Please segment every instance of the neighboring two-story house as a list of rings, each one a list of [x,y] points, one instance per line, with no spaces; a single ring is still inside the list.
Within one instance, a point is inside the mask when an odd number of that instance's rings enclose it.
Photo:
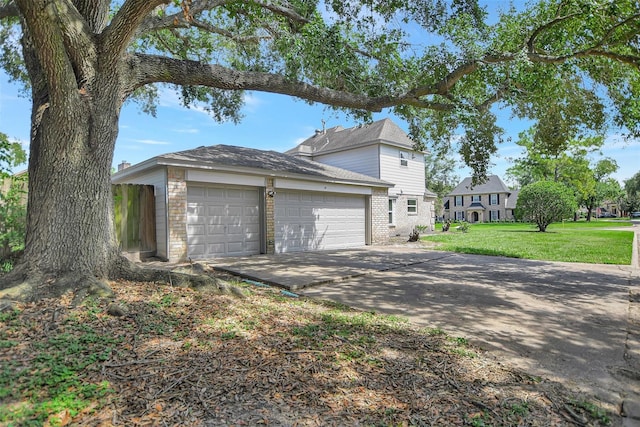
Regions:
[[[436,195],[425,188],[424,152],[413,150],[414,143],[402,129],[388,118],[375,122],[346,129],[339,126],[324,130],[319,130],[312,136],[286,153],[366,175],[394,184],[389,190],[388,209],[387,216],[390,236],[407,235],[417,226],[426,226],[432,231],[434,222],[434,207]]]
[[[510,221],[514,219],[514,212],[519,191],[509,189],[497,175],[489,175],[486,182],[473,186],[471,177],[466,178],[445,197],[444,205],[445,213],[444,220],[475,222],[492,222],[504,220]]]

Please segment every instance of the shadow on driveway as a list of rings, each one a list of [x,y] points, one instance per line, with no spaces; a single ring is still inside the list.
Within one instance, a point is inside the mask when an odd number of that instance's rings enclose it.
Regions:
[[[440,328],[451,335],[466,337],[469,341],[498,355],[531,374],[559,381],[572,388],[586,391],[616,405],[629,396],[630,383],[635,391],[638,383],[621,374],[626,372],[625,351],[629,310],[629,290],[632,280],[638,281],[632,267],[534,261],[508,258],[429,251],[416,247],[377,247],[354,250],[255,257],[217,261],[210,266],[269,283],[300,291],[306,296],[334,300],[360,309],[404,316],[415,324],[429,328]]]

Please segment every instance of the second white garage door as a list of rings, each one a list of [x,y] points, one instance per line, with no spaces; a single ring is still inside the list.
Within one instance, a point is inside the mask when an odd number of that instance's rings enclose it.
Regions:
[[[260,253],[260,228],[259,194],[257,188],[230,187],[223,187],[189,184],[187,188],[187,252],[189,257],[193,259],[199,259],[223,256],[238,256],[251,255]]]
[[[364,246],[366,239],[366,223],[365,196],[359,195],[349,195],[304,191],[278,190],[276,194],[275,207],[275,249],[277,253],[313,250],[337,249]]]

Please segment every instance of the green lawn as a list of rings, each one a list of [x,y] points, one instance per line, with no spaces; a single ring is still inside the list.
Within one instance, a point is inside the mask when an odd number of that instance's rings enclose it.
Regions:
[[[540,233],[534,225],[520,223],[470,224],[468,232],[464,233],[456,230],[456,223],[452,223],[450,231],[446,233],[441,233],[441,223],[434,234],[423,236],[422,240],[436,243],[435,249],[456,252],[541,260],[609,264],[631,265],[633,230],[607,230],[611,227],[630,227],[631,223],[627,221],[608,222],[600,220],[589,222],[582,221],[551,224],[545,233]]]

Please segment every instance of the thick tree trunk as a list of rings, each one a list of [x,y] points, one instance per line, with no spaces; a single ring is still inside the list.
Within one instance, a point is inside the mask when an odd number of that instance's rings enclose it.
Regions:
[[[25,250],[20,264],[12,278],[13,283],[23,283],[14,296],[19,299],[35,299],[47,296],[57,296],[69,290],[92,288],[94,293],[101,289],[108,291],[103,279],[117,275],[118,270],[126,267],[121,258],[115,237],[112,212],[112,195],[110,177],[113,153],[118,131],[118,117],[122,104],[117,77],[113,75],[97,76],[92,92],[82,88],[75,90],[62,102],[49,102],[47,87],[34,87],[29,172],[27,228]]]
[[[110,171],[117,129],[111,130],[95,126],[105,119],[93,117],[89,109],[70,106],[66,111],[55,111],[50,107],[44,109],[40,123],[33,129],[34,135],[30,152],[27,236],[24,259],[28,265],[46,275],[70,273],[106,277],[117,250],[113,231]],[[102,110],[100,114],[114,114]],[[60,124],[67,121],[67,127]]]

